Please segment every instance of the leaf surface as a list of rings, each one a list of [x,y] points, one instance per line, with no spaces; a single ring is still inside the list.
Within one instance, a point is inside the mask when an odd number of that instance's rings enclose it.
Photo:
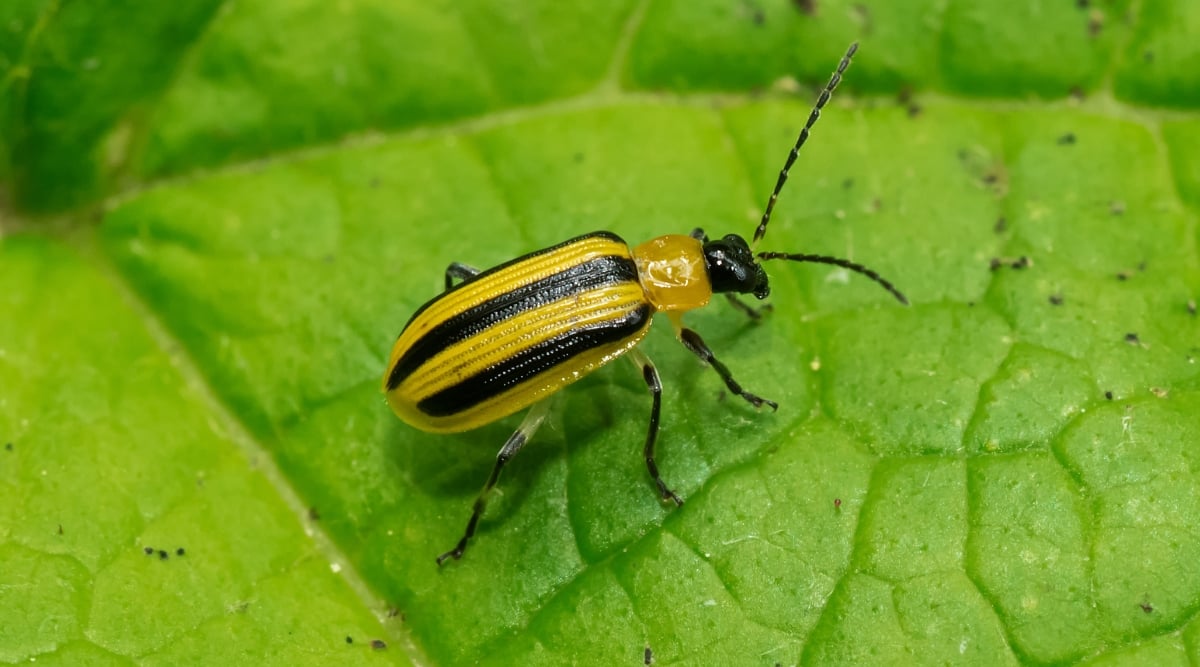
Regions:
[[[636,664],[650,648],[655,664],[1102,663],[1200,662],[1200,320],[1198,72],[1192,3],[1158,3],[772,2],[458,3],[189,3],[147,11],[129,4],[21,0],[2,8],[0,133],[9,190],[0,255],[0,619],[0,659],[126,664],[192,661],[310,663]],[[439,291],[449,262],[487,267],[587,231],[612,230],[634,244],[663,233],[750,234],[818,88],[852,39],[862,47],[788,178],[763,249],[844,256],[878,270],[910,297],[906,309],[861,275],[825,266],[769,262],[773,311],[757,325],[719,300],[688,318],[745,387],[781,403],[778,412],[755,412],[661,328],[642,343],[666,385],[658,466],[686,503],[677,509],[659,503],[640,458],[650,401],[640,376],[618,361],[557,395],[552,417],[506,472],[465,558],[438,569],[433,558],[456,542],[494,457],[520,417],[451,437],[418,433],[393,417],[378,390],[390,345],[413,311]]]

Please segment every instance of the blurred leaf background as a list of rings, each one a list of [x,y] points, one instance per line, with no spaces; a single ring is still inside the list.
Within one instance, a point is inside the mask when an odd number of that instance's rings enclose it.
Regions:
[[[0,12],[0,661],[48,664],[639,664],[650,650],[655,664],[1195,664],[1200,661],[1200,344],[1197,210],[1200,202],[1200,4],[1164,1],[619,0],[588,3],[487,0],[433,2],[7,0]],[[390,415],[377,388],[390,344],[412,311],[438,291],[449,261],[488,266],[580,233],[609,228],[632,242],[693,229],[749,235],[814,96],[852,40],[862,48],[792,172],[764,248],[841,255],[872,266],[904,289],[915,305],[905,310],[861,277],[822,267],[771,265],[774,312],[759,326],[718,302],[690,320],[747,387],[782,404],[763,415],[723,394],[718,379],[660,330],[644,343],[667,383],[659,467],[687,502],[676,510],[658,503],[638,457],[650,402],[639,377],[620,362],[560,395],[551,422],[511,466],[466,558],[439,570],[432,559],[458,539],[472,499],[516,418],[456,437],[419,434]]]

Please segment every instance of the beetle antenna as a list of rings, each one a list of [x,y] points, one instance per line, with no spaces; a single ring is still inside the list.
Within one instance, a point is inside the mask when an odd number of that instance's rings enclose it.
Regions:
[[[795,254],[775,252],[761,252],[756,255],[760,260],[784,259],[797,262],[808,262],[834,265],[848,269],[866,276],[879,284],[905,305],[909,305],[908,299],[889,281],[881,276],[875,271],[860,264],[843,259],[829,256],[806,254]]]
[[[808,139],[811,129],[820,116],[820,112],[830,98],[832,93],[840,82],[843,74],[849,65],[852,57],[857,52],[858,42],[851,44],[832,75],[829,81],[821,92],[814,107],[811,112],[805,125],[802,129],[794,146],[789,153],[785,163],[779,174],[776,184],[768,202],[761,220],[753,236],[752,247],[756,245],[764,236],[774,207],[778,196],[788,177],[788,173],[798,155],[799,151]]]

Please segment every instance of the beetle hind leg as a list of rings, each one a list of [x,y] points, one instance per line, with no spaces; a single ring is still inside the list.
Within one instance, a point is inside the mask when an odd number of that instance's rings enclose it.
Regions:
[[[516,431],[512,434],[498,453],[494,466],[482,490],[474,503],[472,513],[462,537],[453,549],[437,557],[437,565],[441,565],[450,558],[457,560],[461,558],[470,539],[474,536],[478,523],[486,508],[488,498],[498,479],[501,471],[507,462],[511,460],[534,434],[546,416],[551,402],[546,399],[531,408]]]
[[[644,450],[644,456],[648,471],[657,488],[662,500],[672,500],[678,505],[684,504],[679,496],[664,483],[658,470],[654,456],[654,448],[656,443],[660,420],[662,385],[657,371],[653,364],[648,357],[637,349],[632,349],[630,353],[630,358],[641,370],[648,387],[652,394],[652,410]]]

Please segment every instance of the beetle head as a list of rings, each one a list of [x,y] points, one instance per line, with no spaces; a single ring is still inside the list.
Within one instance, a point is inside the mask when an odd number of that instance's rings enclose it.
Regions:
[[[770,292],[767,274],[758,262],[746,241],[740,235],[730,234],[721,239],[707,241],[702,245],[713,292],[717,293],[728,292],[752,294],[759,299],[764,299]]]

